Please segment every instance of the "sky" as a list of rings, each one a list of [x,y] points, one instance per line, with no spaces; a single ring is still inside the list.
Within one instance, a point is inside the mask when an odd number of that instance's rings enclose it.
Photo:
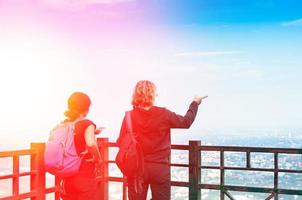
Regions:
[[[130,100],[133,88],[137,81],[143,79],[152,80],[157,86],[159,95],[155,105],[166,107],[180,114],[184,114],[194,95],[210,95],[200,106],[200,111],[190,131],[174,131],[185,140],[191,137],[187,132],[195,132],[194,137],[201,137],[203,132],[219,130],[243,130],[260,129],[301,128],[302,72],[302,13],[302,2],[298,0],[256,0],[252,1],[240,0],[73,0],[0,0],[0,51],[1,131],[0,135],[11,134],[19,135],[29,134],[28,139],[39,138],[43,140],[54,125],[64,118],[63,114],[68,96],[74,91],[84,91],[92,98],[92,106],[88,117],[95,121],[97,125],[107,127],[103,134],[113,140],[117,137],[122,119],[125,111],[131,109]]]

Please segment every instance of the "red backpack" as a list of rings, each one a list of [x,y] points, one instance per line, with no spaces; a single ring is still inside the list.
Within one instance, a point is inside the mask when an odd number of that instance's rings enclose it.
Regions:
[[[144,170],[144,158],[142,149],[137,139],[137,134],[133,132],[132,122],[131,111],[128,111],[125,118],[126,122],[126,133],[121,140],[118,153],[117,154],[115,161],[119,169],[120,169],[124,176],[128,178],[134,179],[135,183],[135,191],[138,192],[142,189],[141,188],[142,178]]]

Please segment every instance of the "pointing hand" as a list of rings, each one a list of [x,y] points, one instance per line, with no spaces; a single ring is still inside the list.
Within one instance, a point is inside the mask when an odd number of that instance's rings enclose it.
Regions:
[[[203,100],[204,99],[208,97],[209,96],[195,96],[194,100],[199,106]]]

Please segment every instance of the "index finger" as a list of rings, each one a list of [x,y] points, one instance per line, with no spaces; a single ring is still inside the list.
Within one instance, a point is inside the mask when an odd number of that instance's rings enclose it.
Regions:
[[[201,99],[205,99],[209,96],[204,96],[202,97],[201,98]]]

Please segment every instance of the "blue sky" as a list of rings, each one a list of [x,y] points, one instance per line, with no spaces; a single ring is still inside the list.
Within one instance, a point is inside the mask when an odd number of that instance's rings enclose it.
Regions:
[[[252,0],[254,1],[246,0],[191,0],[187,1],[181,0],[164,0],[162,1],[154,0],[152,1],[140,1],[144,3],[149,2],[150,7],[157,11],[160,10],[160,13],[165,17],[164,21],[169,21],[178,24],[198,24],[233,23],[270,23],[293,20],[301,17],[301,10],[302,2],[298,0]]]
[[[302,40],[302,16],[301,12],[302,6],[302,1],[219,1],[172,1],[156,1],[161,9],[166,11],[164,15],[163,26],[170,27],[172,31],[167,34],[173,35],[173,30],[176,36],[174,42],[180,44],[177,63],[182,62],[183,69],[190,64],[191,74],[187,76],[189,80],[196,80],[205,79],[209,89],[210,97],[207,103],[213,109],[208,116],[211,122],[209,122],[207,116],[203,116],[203,121],[212,125],[217,122],[216,126],[246,128],[268,127],[272,128],[283,127],[301,127],[301,117],[299,117],[302,85],[301,79],[302,71],[301,48]],[[190,85],[185,86],[192,92]],[[214,110],[213,101],[216,106]]]

